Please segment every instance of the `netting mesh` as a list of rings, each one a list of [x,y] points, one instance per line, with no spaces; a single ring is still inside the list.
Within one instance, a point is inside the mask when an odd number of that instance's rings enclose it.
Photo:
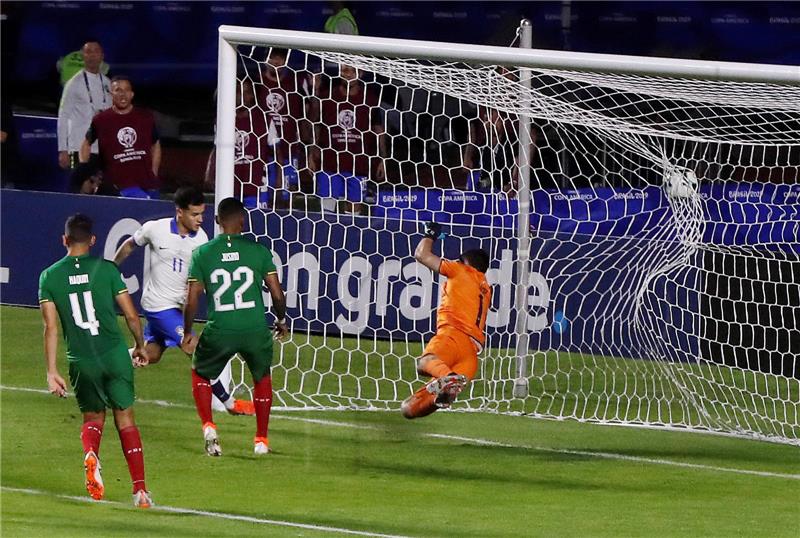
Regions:
[[[393,409],[419,385],[414,363],[432,334],[441,279],[412,260],[421,221],[435,219],[450,227],[441,253],[451,259],[475,245],[487,250],[494,261],[487,275],[494,288],[494,305],[488,321],[488,342],[478,375],[454,407],[618,423],[674,426],[739,434],[797,444],[800,431],[800,323],[797,306],[800,296],[800,208],[800,87],[767,84],[723,82],[452,63],[239,45],[234,187],[249,209],[251,231],[273,248],[285,287],[295,338],[277,348],[273,371],[276,403],[289,407]],[[530,267],[518,267],[517,194],[525,171],[531,174]],[[515,346],[520,336],[527,345],[522,378]],[[523,312],[514,301],[517,285],[528,289]],[[516,334],[520,315],[526,333]],[[525,395],[513,393],[523,380]]]

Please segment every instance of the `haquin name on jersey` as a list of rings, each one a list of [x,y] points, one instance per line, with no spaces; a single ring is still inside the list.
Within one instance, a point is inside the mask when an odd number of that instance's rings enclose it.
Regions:
[[[237,252],[225,252],[227,253],[222,253],[222,257],[221,261],[224,262],[239,261],[239,253]]]
[[[69,275],[69,284],[72,285],[89,284],[89,274],[80,274],[78,275]]]

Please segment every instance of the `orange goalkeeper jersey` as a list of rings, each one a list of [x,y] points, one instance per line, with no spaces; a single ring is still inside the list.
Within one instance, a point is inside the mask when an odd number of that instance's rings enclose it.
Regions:
[[[485,274],[463,263],[443,259],[440,266],[439,273],[448,278],[443,288],[437,318],[437,331],[447,328],[454,328],[473,338],[483,346],[485,342],[485,328],[488,311],[491,305],[492,291],[486,279]]]

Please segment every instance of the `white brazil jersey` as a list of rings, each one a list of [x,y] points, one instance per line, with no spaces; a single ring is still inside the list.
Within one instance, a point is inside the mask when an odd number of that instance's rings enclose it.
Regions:
[[[149,269],[142,293],[141,306],[145,311],[156,312],[174,308],[181,309],[185,301],[189,266],[193,250],[208,241],[207,234],[201,229],[184,237],[179,234],[177,223],[173,217],[146,222],[132,237],[138,246],[149,246]]]

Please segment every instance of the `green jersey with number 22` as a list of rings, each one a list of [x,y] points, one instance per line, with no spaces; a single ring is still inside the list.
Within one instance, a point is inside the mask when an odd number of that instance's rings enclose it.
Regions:
[[[276,271],[271,252],[264,246],[248,238],[238,235],[222,234],[205,244],[195,249],[192,256],[188,280],[200,282],[204,285],[208,299],[208,321],[207,328],[219,331],[250,331],[267,327],[264,304],[262,296],[262,283],[264,276]]]

